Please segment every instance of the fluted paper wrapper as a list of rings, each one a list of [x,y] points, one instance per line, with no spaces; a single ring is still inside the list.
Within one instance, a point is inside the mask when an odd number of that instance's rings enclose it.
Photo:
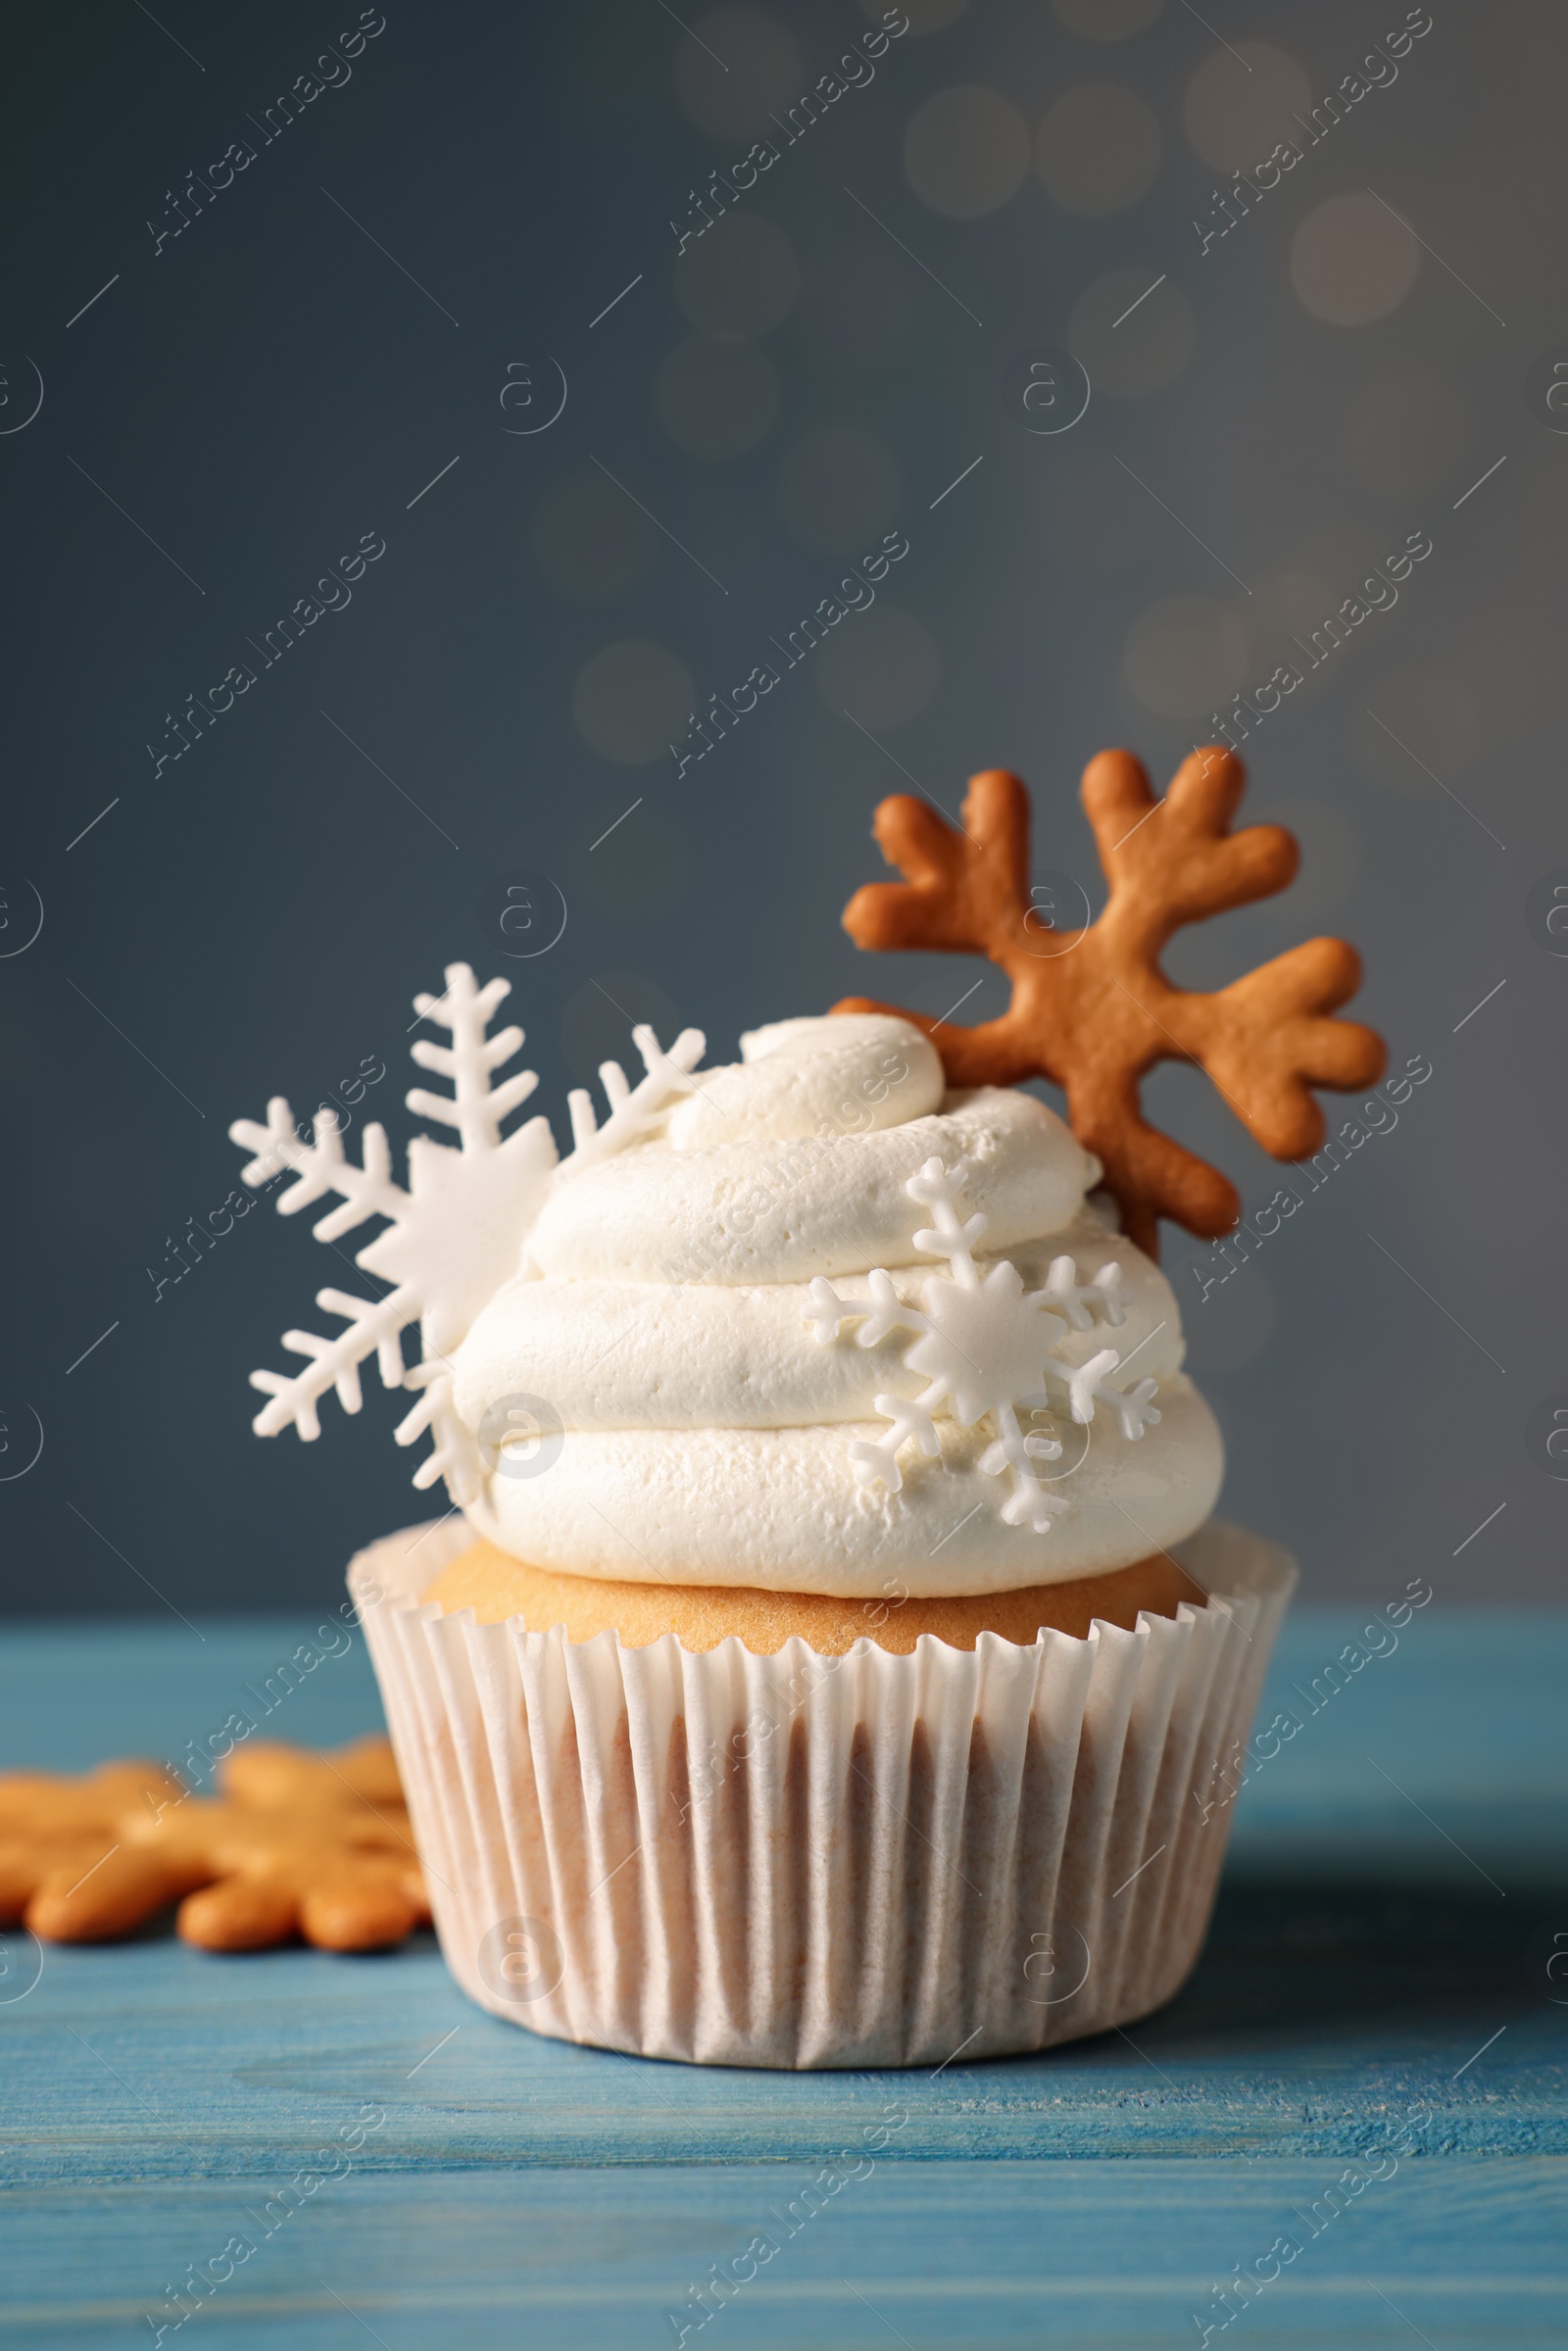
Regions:
[[[1197,1958],[1211,1911],[1231,1809],[1211,1796],[1248,1732],[1296,1569],[1276,1546],[1213,1521],[1178,1551],[1209,1602],[1076,1638],[1048,1630],[1028,1648],[985,1633],[971,1653],[923,1636],[908,1656],[862,1641],[842,1658],[820,1657],[796,1637],[775,1656],[754,1656],[734,1638],[706,1655],[686,1652],[671,1636],[635,1649],[608,1632],[587,1642],[421,1603],[422,1592],[473,1536],[459,1520],[391,1537],[359,1554],[349,1571],[379,1681],[444,1953],[462,1987],[492,2013],[554,2036],[667,2059],[780,2068],[898,2066],[1032,2050],[1136,2020],[1174,1995]]]

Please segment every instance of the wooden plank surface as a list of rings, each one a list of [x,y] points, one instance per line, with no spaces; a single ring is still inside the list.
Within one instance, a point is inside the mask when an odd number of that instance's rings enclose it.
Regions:
[[[1117,2165],[1071,2163],[883,2165],[818,2213],[800,2219],[809,2168],[749,2165],[701,2178],[670,2171],[395,2175],[346,2180],[295,2214],[165,2343],[221,2339],[254,2351],[442,2345],[477,2351],[615,2351],[676,2343],[694,2285],[766,2232],[779,2249],[686,2343],[737,2351],[797,2351],[905,2342],[924,2351],[1056,2344],[1082,2351],[1197,2343],[1218,2280],[1292,2232],[1303,2249],[1217,2342],[1331,2351],[1430,2342],[1444,2351],[1563,2344],[1568,2236],[1560,2167],[1532,2158],[1505,2167],[1472,2159],[1406,2167],[1312,2235],[1305,2216],[1342,2173],[1340,2164],[1287,2164],[1268,2172],[1169,2161]],[[239,2188],[201,2182],[132,2196],[86,2190],[60,2206],[29,2198],[19,2216],[43,2293],[8,2300],[0,2336],[67,2351],[151,2339],[165,2284],[237,2236],[262,2237]]]
[[[1195,1979],[1172,2006],[1133,2030],[1036,2058],[914,2074],[769,2075],[652,2064],[542,2040],[474,2010],[453,1986],[428,1936],[391,1956],[351,1961],[296,1949],[230,1960],[189,1951],[160,1931],[120,1948],[43,1952],[10,1937],[0,1988],[0,2339],[65,2346],[176,2339],[171,2288],[235,2239],[234,2271],[179,2328],[246,2345],[537,2346],[676,2342],[751,2346],[1193,2343],[1307,2344],[1558,2345],[1568,2340],[1568,2006],[1544,1967],[1558,1930],[1568,1939],[1568,1621],[1547,1614],[1418,1616],[1398,1647],[1332,1685],[1322,1674],[1357,1629],[1344,1612],[1298,1611],[1289,1624],[1260,1720],[1289,1706],[1301,1726],[1242,1790],[1215,1934]],[[0,1659],[0,1762],[73,1767],[133,1749],[175,1760],[239,1709],[270,1735],[336,1740],[378,1720],[358,1636],[263,1713],[269,1678],[310,1628],[268,1621],[19,1631]],[[693,2290],[760,2234],[778,2247],[703,2324]],[[1284,2235],[1300,2247],[1244,2309],[1213,2290]]]

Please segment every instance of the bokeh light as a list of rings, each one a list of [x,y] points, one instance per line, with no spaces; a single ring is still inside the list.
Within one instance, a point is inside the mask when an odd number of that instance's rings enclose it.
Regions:
[[[1190,143],[1203,160],[1219,171],[1248,170],[1265,160],[1282,140],[1298,146],[1304,135],[1298,117],[1307,114],[1312,94],[1308,75],[1295,60],[1272,44],[1244,39],[1231,47],[1218,47],[1189,78],[1184,103],[1184,123]]]
[[[1122,671],[1125,682],[1146,708],[1160,717],[1185,720],[1203,718],[1235,693],[1243,677],[1247,651],[1246,633],[1235,615],[1213,600],[1198,594],[1177,594],[1155,600],[1139,614],[1128,632],[1123,649]]]
[[[676,99],[689,121],[715,140],[744,142],[767,134],[773,112],[783,112],[807,87],[807,67],[794,33],[780,17],[758,6],[737,5],[716,8],[688,21],[689,32],[675,53],[674,83]]]
[[[1096,391],[1126,399],[1146,397],[1173,382],[1187,365],[1196,342],[1197,330],[1193,311],[1184,294],[1168,279],[1158,285],[1159,270],[1150,267],[1114,270],[1094,281],[1077,300],[1069,317],[1068,345],[1087,371]]]
[[[1372,194],[1352,191],[1328,198],[1307,215],[1293,236],[1290,265],[1293,287],[1305,310],[1325,323],[1355,327],[1374,322],[1396,311],[1415,283],[1421,256],[1416,238],[1387,207]]]
[[[624,765],[640,765],[667,756],[669,744],[682,733],[697,696],[693,681],[683,662],[666,648],[646,640],[620,640],[602,647],[584,663],[573,685],[572,706],[574,720],[585,742],[604,757]]]

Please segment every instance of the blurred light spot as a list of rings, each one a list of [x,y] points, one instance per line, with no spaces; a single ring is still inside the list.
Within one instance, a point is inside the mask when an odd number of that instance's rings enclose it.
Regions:
[[[941,661],[937,647],[928,631],[913,615],[881,602],[867,612],[849,615],[822,645],[816,657],[817,686],[830,707],[848,712],[872,734],[904,724],[923,710],[941,679]]]
[[[972,220],[993,212],[1009,201],[1023,184],[1030,163],[1030,138],[1023,115],[999,92],[972,83],[944,90],[926,102],[909,121],[904,143],[905,171],[916,194],[931,210],[953,219]]]
[[[902,13],[908,19],[908,31],[917,36],[924,36],[947,26],[962,14],[968,0],[901,0]],[[880,26],[887,12],[883,0],[859,0],[865,15]]]
[[[1086,37],[1103,42],[1116,42],[1130,37],[1147,28],[1159,14],[1164,0],[1054,0],[1054,13],[1068,28]]]
[[[630,1032],[635,1025],[646,1022],[654,1028],[662,1045],[667,1047],[680,1029],[680,1017],[671,997],[656,982],[637,972],[607,970],[589,979],[567,1002],[561,1022],[561,1052],[574,1080],[594,1090],[597,1115],[604,1116],[604,1103],[598,1069],[605,1060],[617,1060],[632,1078],[640,1075],[643,1067]]]
[[[1471,761],[1480,739],[1480,710],[1472,690],[1448,671],[1410,665],[1378,679],[1360,696],[1349,722],[1348,739],[1359,767],[1369,779],[1402,799],[1423,800],[1435,809],[1441,798],[1434,775],[1450,787]]]
[[[798,543],[821,555],[855,557],[869,553],[895,520],[902,491],[897,461],[883,442],[859,426],[842,425],[825,427],[796,444],[786,456],[778,479],[777,506],[783,528]]]
[[[644,640],[623,640],[604,646],[590,658],[579,673],[573,691],[573,715],[579,731],[590,746],[608,759],[629,765],[645,764],[665,755],[669,745],[683,731],[696,699],[695,687],[685,665],[665,648]]]
[[[808,271],[798,325],[831,359],[843,365],[864,365],[896,355],[906,343],[919,317],[921,298],[916,272],[896,252],[881,244],[853,242],[828,256]]]
[[[1312,930],[1338,913],[1352,895],[1363,874],[1363,857],[1360,833],[1352,821],[1333,801],[1317,795],[1272,793],[1252,810],[1257,820],[1282,823],[1297,837],[1300,852],[1300,866],[1289,896],[1292,917],[1300,928]]]
[[[674,72],[675,96],[683,112],[695,125],[716,140],[744,141],[767,134],[773,111],[781,112],[803,92],[806,69],[794,33],[777,16],[759,7],[742,5],[716,8],[689,22],[690,31],[677,48]]]
[[[1246,661],[1246,635],[1238,619],[1224,608],[1202,595],[1179,594],[1154,601],[1135,619],[1124,644],[1122,666],[1124,681],[1145,707],[1160,717],[1185,720],[1205,716],[1232,696],[1240,684]]]
[[[1412,233],[1370,193],[1347,193],[1327,199],[1309,214],[1296,231],[1291,250],[1291,277],[1298,298],[1311,315],[1327,323],[1352,326],[1374,322],[1399,308],[1416,280],[1421,251]]]
[[[1214,51],[1189,79],[1184,104],[1184,122],[1190,142],[1203,160],[1221,171],[1247,170],[1265,161],[1282,140],[1299,147],[1306,134],[1294,117],[1307,113],[1312,93],[1306,73],[1290,56],[1265,42],[1246,40]]]
[[[1430,374],[1407,373],[1376,379],[1354,397],[1345,416],[1345,439],[1352,470],[1365,485],[1391,498],[1409,498],[1430,491],[1446,478],[1470,437],[1470,411],[1456,385]]]
[[[1087,371],[1095,389],[1121,398],[1144,397],[1169,384],[1185,367],[1196,342],[1196,322],[1186,297],[1168,280],[1150,292],[1160,272],[1152,267],[1112,271],[1090,284],[1073,308],[1068,326],[1068,345]]]
[[[670,438],[689,454],[721,463],[754,449],[771,427],[780,407],[778,379],[769,360],[752,344],[722,344],[704,338],[681,345],[668,355],[656,376],[654,399],[659,419]]]
[[[721,340],[742,341],[772,331],[788,314],[800,289],[800,273],[794,249],[788,237],[769,220],[748,212],[728,214],[678,259],[674,274],[675,299],[696,328]]]
[[[1163,147],[1158,122],[1152,109],[1134,93],[1114,83],[1099,83],[1070,90],[1053,106],[1041,124],[1036,155],[1037,171],[1048,192],[1065,209],[1083,215],[1106,215],[1129,207],[1149,188],[1159,168]]]
[[[652,572],[662,543],[652,523],[622,492],[594,467],[582,467],[564,476],[545,489],[529,515],[526,536],[529,557],[557,594],[582,604],[606,604],[630,593]]]

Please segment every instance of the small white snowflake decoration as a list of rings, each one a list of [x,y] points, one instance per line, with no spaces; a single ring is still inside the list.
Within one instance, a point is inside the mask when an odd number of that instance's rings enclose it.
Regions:
[[[431,1429],[435,1447],[413,1478],[420,1490],[444,1476],[457,1505],[476,1499],[482,1472],[474,1444],[452,1409],[450,1356],[489,1298],[519,1268],[522,1247],[551,1183],[642,1136],[676,1095],[687,1091],[706,1047],[701,1031],[684,1030],[666,1055],[646,1025],[632,1031],[647,1073],[634,1088],[612,1061],[600,1069],[612,1112],[601,1127],[585,1089],[568,1097],[575,1149],[560,1166],[549,1122],[537,1115],[504,1138],[501,1126],[535,1091],[537,1076],[525,1069],[493,1084],[496,1071],[521,1049],[525,1033],[514,1025],[487,1037],[488,1022],[511,989],[501,977],[479,989],[467,964],[448,966],[445,993],[414,999],[416,1013],[449,1031],[449,1046],[421,1038],[410,1050],[416,1064],[452,1082],[451,1096],[415,1087],[406,1098],[410,1110],[457,1132],[457,1147],[420,1135],[408,1146],[409,1189],[392,1181],[388,1139],[378,1122],[366,1125],[362,1167],[345,1157],[335,1112],[321,1111],[307,1142],[285,1099],[270,1100],[266,1123],[236,1120],[229,1137],[254,1154],[241,1174],[254,1187],[289,1169],[297,1179],[278,1199],[279,1212],[291,1215],[335,1192],[343,1201],[313,1227],[316,1238],[330,1244],[373,1216],[388,1220],[354,1261],[393,1287],[376,1301],[323,1288],[316,1302],[348,1326],[331,1338],[295,1329],[284,1333],[282,1345],[309,1361],[297,1374],[255,1371],[251,1383],[270,1398],[253,1424],[258,1434],[272,1436],[292,1423],[305,1441],[319,1435],[318,1401],[330,1388],[350,1414],[361,1409],[360,1364],[375,1353],[384,1386],[424,1392],[394,1434],[405,1446]],[[423,1361],[405,1368],[401,1334],[419,1322]]]
[[[1043,1534],[1071,1503],[1042,1488],[1029,1464],[1060,1458],[1063,1446],[1054,1436],[1022,1433],[1016,1414],[1019,1403],[1043,1392],[1048,1376],[1064,1387],[1071,1419],[1082,1425],[1094,1420],[1097,1398],[1116,1409],[1125,1438],[1133,1441],[1161,1416],[1152,1401],[1157,1382],[1148,1377],[1128,1392],[1109,1388],[1108,1377],[1121,1360],[1115,1348],[1102,1348],[1077,1370],[1049,1360],[1069,1329],[1089,1329],[1094,1308],[1112,1327],[1124,1321],[1120,1264],[1109,1261],[1087,1286],[1078,1283],[1074,1259],[1065,1253],[1051,1261],[1046,1287],[1028,1294],[1013,1263],[998,1258],[982,1276],[971,1251],[988,1227],[984,1214],[957,1215],[968,1166],[949,1168],[933,1156],[905,1187],[909,1197],[932,1211],[932,1226],[915,1232],[912,1244],[923,1253],[947,1256],[950,1272],[930,1275],[921,1286],[919,1310],[903,1304],[886,1270],[869,1273],[870,1301],[842,1300],[823,1276],[811,1282],[808,1322],[818,1342],[834,1343],[844,1322],[859,1320],[858,1345],[873,1347],[900,1327],[917,1334],[903,1364],[929,1383],[918,1397],[876,1395],[874,1409],[894,1425],[880,1442],[857,1441],[850,1447],[855,1473],[862,1487],[882,1479],[891,1494],[902,1489],[898,1452],[911,1437],[930,1459],[941,1452],[932,1417],[941,1409],[965,1429],[988,1417],[995,1437],[978,1464],[988,1476],[1011,1471],[1011,1487],[1000,1510],[1005,1522]]]

